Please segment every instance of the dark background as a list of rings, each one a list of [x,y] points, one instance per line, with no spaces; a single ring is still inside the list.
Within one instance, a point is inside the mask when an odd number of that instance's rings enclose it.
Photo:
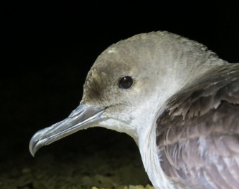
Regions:
[[[0,171],[21,165],[25,161],[30,162],[34,160],[28,151],[28,144],[31,137],[35,132],[67,117],[73,109],[77,107],[82,97],[82,87],[87,73],[97,57],[103,50],[113,43],[140,33],[162,30],[170,31],[202,43],[215,52],[222,58],[230,62],[239,62],[239,9],[237,5],[227,3],[223,4],[207,3],[191,1],[142,1],[97,1],[47,1],[10,1],[6,4],[0,6],[1,12],[0,34],[1,43],[0,92],[1,96],[0,115]],[[132,139],[124,134],[119,134],[113,131],[99,128],[95,128],[77,133],[47,147],[42,148],[37,154],[52,153],[64,153],[64,149],[80,150],[91,155],[95,153],[89,146],[97,145],[103,148],[110,146],[121,150],[126,149],[138,151]]]

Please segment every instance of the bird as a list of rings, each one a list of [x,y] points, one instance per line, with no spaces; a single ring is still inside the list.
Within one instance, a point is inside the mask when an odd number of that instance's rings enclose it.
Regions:
[[[122,40],[110,46],[99,55],[87,75],[83,88],[83,96],[79,106],[64,120],[36,132],[31,139],[29,145],[30,152],[34,156],[37,150],[75,132],[92,127],[101,127],[125,133],[132,137],[138,146],[145,170],[154,187],[158,189],[239,189],[239,64],[231,63],[219,58],[215,53],[202,44],[176,34],[165,31],[157,31],[135,35],[127,39]]]

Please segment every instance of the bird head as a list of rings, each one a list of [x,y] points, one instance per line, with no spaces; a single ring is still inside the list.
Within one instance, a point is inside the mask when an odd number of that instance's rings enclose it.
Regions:
[[[126,133],[132,137],[138,145],[140,138],[150,129],[157,116],[167,99],[178,91],[187,83],[191,81],[191,76],[195,76],[204,71],[199,65],[203,62],[208,62],[204,60],[213,52],[205,50],[203,45],[171,33],[165,32],[154,32],[150,33],[137,35],[112,45],[105,50],[96,60],[88,74],[84,86],[83,97],[78,107],[64,120],[37,132],[32,138],[29,146],[31,154],[34,155],[38,149],[53,142],[69,135],[83,129],[98,126]]]

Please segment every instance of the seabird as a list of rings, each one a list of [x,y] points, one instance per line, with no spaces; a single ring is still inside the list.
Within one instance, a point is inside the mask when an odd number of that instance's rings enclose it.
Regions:
[[[154,187],[158,189],[239,189],[239,64],[231,64],[221,59],[214,53],[199,43],[172,33],[159,31],[137,35],[112,45],[105,50],[96,60],[88,74],[84,86],[83,97],[78,107],[64,120],[37,132],[32,138],[29,145],[30,151],[33,156],[39,148],[83,129],[97,126],[126,133],[132,137],[138,145],[145,169]]]

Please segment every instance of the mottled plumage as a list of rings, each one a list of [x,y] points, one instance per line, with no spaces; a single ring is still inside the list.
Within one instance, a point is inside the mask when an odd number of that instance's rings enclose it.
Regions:
[[[126,133],[132,137],[138,145],[146,172],[156,189],[232,189],[239,188],[239,105],[239,64],[230,64],[220,58],[214,53],[201,44],[168,32],[153,32],[137,35],[112,45],[105,50],[97,59],[88,74],[84,86],[83,98],[79,106],[64,120],[49,127],[39,131],[33,136],[30,142],[30,150],[33,155],[40,148],[77,131],[91,127],[98,126]],[[119,82],[126,76],[133,80],[132,86],[126,89],[119,88]]]
[[[188,185],[194,188],[210,188],[235,189],[239,187],[239,96],[239,69],[237,65],[233,65],[231,69],[223,70],[218,69],[210,74],[210,79],[196,81],[194,85],[187,88],[178,93],[176,97],[172,97],[167,104],[167,107],[157,120],[157,145],[159,152],[160,163],[165,174],[175,182],[179,182],[182,185]]]

